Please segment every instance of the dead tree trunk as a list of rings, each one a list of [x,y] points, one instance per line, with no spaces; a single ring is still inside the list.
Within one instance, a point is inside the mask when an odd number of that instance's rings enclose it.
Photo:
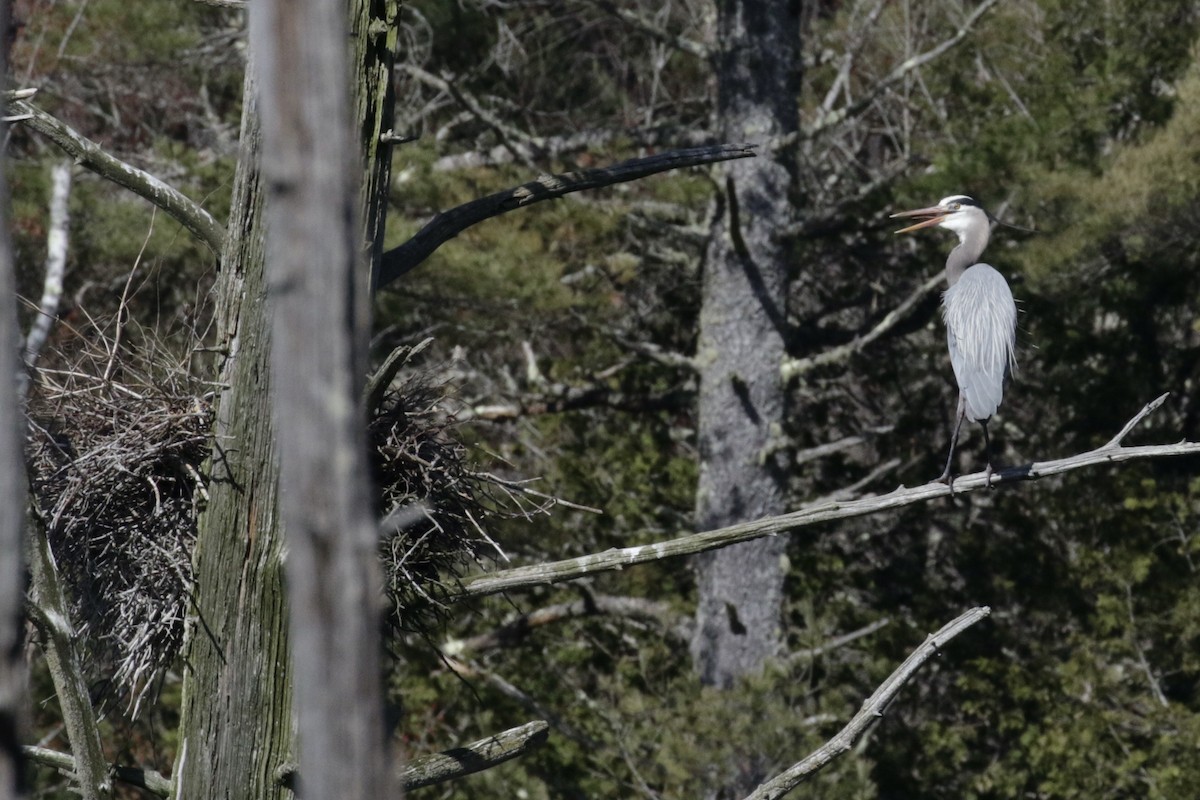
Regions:
[[[276,432],[271,413],[270,382],[271,332],[265,304],[263,193],[259,173],[261,151],[255,82],[250,74],[246,80],[240,155],[216,295],[218,332],[224,356],[220,369],[208,505],[200,520],[196,547],[193,619],[188,635],[179,749],[175,769],[176,797],[264,799],[289,796],[298,760],[292,709],[293,676],[284,594]],[[352,0],[349,4],[353,78],[350,90],[366,163],[363,191],[373,193],[362,216],[368,229],[362,244],[374,255],[383,222],[378,206],[387,186],[388,149],[379,136],[391,127],[391,57],[396,43],[397,0]]]
[[[783,235],[790,221],[790,195],[794,172],[780,154],[763,153],[759,158],[727,163],[705,264],[697,359],[701,369],[698,434],[701,463],[696,512],[698,531],[782,513],[785,502],[785,476],[774,450],[780,438],[786,403],[779,367],[784,360],[788,255]],[[785,538],[768,538],[737,545],[699,557],[697,623],[690,651],[704,683],[729,687],[737,677],[758,672],[766,659],[779,652],[785,544]],[[717,71],[719,134],[722,139],[752,142],[774,140],[797,126],[798,36],[797,4],[788,0],[722,0],[718,2]]]
[[[371,498],[362,397],[369,328],[369,264],[362,254],[356,144],[351,139],[347,96],[346,19],[328,0],[257,0],[250,10],[251,42],[260,65],[263,132],[263,173],[266,177],[268,305],[273,327],[272,374],[275,421],[281,451],[281,501],[288,553],[286,569],[300,755],[300,797],[315,799],[391,797],[385,776],[379,634],[381,586],[374,507]]]
[[[278,458],[270,402],[269,361],[271,344],[264,277],[263,196],[258,168],[261,145],[253,77],[246,80],[240,155],[217,292],[218,322],[224,358],[218,379],[224,388],[217,399],[208,505],[200,519],[195,553],[194,620],[188,635],[179,748],[175,770],[176,797],[280,799],[289,795],[277,777],[296,759],[292,717],[292,669],[289,656],[282,574],[282,531],[278,511]]]
[[[17,377],[23,366],[19,359],[14,268],[9,232],[8,195],[4,169],[0,165],[0,800],[15,798],[22,794],[19,718],[24,701],[22,630],[25,571],[23,566],[26,484],[22,454],[24,449]],[[0,12],[0,23],[7,18]]]

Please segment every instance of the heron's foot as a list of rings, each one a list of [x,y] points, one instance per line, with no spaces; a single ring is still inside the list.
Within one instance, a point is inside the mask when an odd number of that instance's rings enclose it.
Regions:
[[[986,464],[985,473],[985,487],[990,490],[994,488],[992,482],[993,468],[990,462]]]
[[[932,481],[946,484],[949,488],[952,495],[954,491],[954,478],[948,467],[940,476]]]

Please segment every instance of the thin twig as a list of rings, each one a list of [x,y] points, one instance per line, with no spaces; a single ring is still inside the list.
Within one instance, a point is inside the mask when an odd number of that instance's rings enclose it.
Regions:
[[[927,51],[907,59],[874,84],[856,100],[831,113],[822,114],[798,135],[805,137],[812,137],[868,109],[878,96],[912,72],[934,60],[962,42],[970,33],[976,24],[1000,0],[984,0],[964,21],[955,34]],[[789,146],[796,141],[797,134],[790,134],[771,143],[773,149]]]

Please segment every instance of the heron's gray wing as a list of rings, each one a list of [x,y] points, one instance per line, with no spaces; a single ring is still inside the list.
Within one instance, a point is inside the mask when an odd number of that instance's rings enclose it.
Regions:
[[[1008,371],[1015,369],[1015,342],[1016,308],[1011,291],[1002,275],[988,264],[976,264],[965,271],[957,283],[943,294],[943,314],[947,329],[947,338],[953,369],[965,402],[966,416],[972,420],[984,420],[994,414],[1002,400],[1004,380]]]

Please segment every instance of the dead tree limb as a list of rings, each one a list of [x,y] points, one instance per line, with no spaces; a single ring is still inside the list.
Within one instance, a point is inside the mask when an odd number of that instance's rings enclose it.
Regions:
[[[100,737],[98,718],[92,703],[77,644],[79,637],[70,620],[67,602],[47,536],[46,525],[42,521],[33,527],[31,545],[29,549],[31,594],[29,609],[31,618],[39,632],[43,650],[60,707],[68,741],[74,753],[72,776],[83,800],[100,800],[111,796],[112,784]]]
[[[141,788],[155,796],[165,798],[170,796],[173,788],[170,780],[161,774],[153,770],[117,765],[109,767],[112,777],[123,783]],[[65,774],[72,775],[75,771],[75,759],[71,754],[36,746],[23,746],[22,753],[29,761],[56,769]]]
[[[836,758],[850,750],[853,745],[875,721],[883,716],[893,699],[924,663],[937,654],[945,644],[990,614],[990,607],[983,606],[972,609],[945,625],[936,633],[929,636],[878,688],[849,723],[837,734],[814,752],[784,772],[757,788],[744,800],[775,800],[785,795]]]
[[[471,637],[447,641],[440,649],[447,655],[460,658],[487,650],[515,644],[523,640],[536,628],[574,619],[595,616],[609,616],[652,621],[662,632],[686,641],[688,618],[675,614],[668,603],[641,598],[603,595],[589,595],[571,602],[554,604],[518,615],[493,630]]]
[[[45,135],[78,163],[100,176],[129,190],[147,200],[177,221],[204,243],[215,255],[220,253],[225,237],[224,228],[198,204],[151,174],[124,162],[105,152],[99,144],[85,137],[57,118],[25,101],[17,99],[8,105],[10,112],[24,117],[23,124]]]
[[[408,790],[445,782],[488,769],[538,748],[548,740],[549,726],[546,721],[536,720],[460,747],[450,749],[437,754],[415,758],[403,771],[400,778],[404,789]]]
[[[407,242],[383,254],[380,271],[375,284],[376,290],[385,287],[417,267],[443,244],[475,224],[513,210],[576,192],[628,182],[671,170],[754,156],[754,145],[730,145],[726,144],[683,149],[625,161],[612,166],[553,175],[544,175],[534,181],[475,200],[438,214]]]
[[[952,495],[975,491],[987,486],[985,473],[979,472],[957,478],[952,489],[943,483],[933,482],[914,487],[901,487],[887,494],[848,501],[821,501],[789,513],[645,545],[610,550],[555,562],[530,565],[464,579],[459,597],[464,598],[520,590],[572,580],[600,572],[620,570],[628,566],[704,552],[767,536],[786,533],[821,523],[864,516]],[[1166,394],[1149,404],[1131,420],[1117,437],[1099,448],[1060,459],[1015,466],[995,472],[991,480],[992,486],[1039,479],[1097,465],[1135,460],[1200,454],[1200,443],[1184,441],[1174,444],[1127,447],[1120,443],[1132,428],[1166,400]]]
[[[871,344],[907,318],[924,298],[937,287],[944,277],[940,269],[936,274],[928,277],[869,331],[851,341],[812,356],[803,358],[788,359],[781,366],[781,375],[784,382],[789,384],[815,368],[845,361]]]
[[[848,645],[859,639],[864,638],[887,626],[891,621],[887,618],[882,618],[861,628],[828,640],[817,646],[793,651],[787,655],[787,660],[792,663],[812,660],[840,648]]]

